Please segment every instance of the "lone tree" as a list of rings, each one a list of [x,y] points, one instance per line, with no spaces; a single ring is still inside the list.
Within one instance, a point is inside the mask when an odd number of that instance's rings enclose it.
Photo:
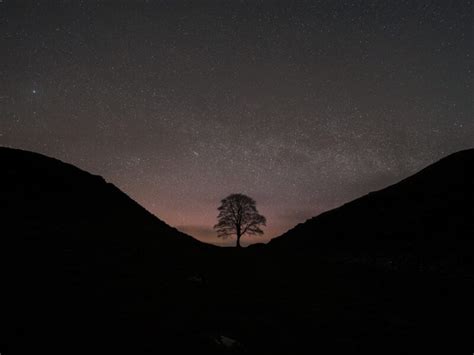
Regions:
[[[250,235],[263,234],[263,231],[259,228],[266,225],[266,218],[258,213],[255,200],[243,194],[232,194],[221,200],[221,205],[218,209],[218,223],[214,226],[219,236],[225,238],[234,234],[237,238],[236,247],[240,247],[240,238],[245,234]]]

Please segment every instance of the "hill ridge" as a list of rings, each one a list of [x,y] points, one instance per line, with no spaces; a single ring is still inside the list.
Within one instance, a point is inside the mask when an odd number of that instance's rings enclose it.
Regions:
[[[340,206],[308,219],[304,222],[298,224],[281,235],[272,239],[268,244],[270,246],[282,243],[295,234],[301,233],[303,229],[307,229],[309,226],[320,223],[329,218],[337,218],[333,216],[349,210],[353,212],[364,204],[371,203],[378,199],[385,199],[387,203],[396,198],[400,198],[400,194],[405,195],[412,193],[414,197],[426,194],[427,199],[429,195],[425,190],[432,187],[434,181],[444,180],[445,186],[452,187],[454,192],[460,188],[464,188],[466,193],[464,198],[472,202],[474,198],[473,191],[474,185],[474,149],[466,149],[451,154],[427,166],[415,173],[397,182],[379,190],[373,191],[351,201],[347,202]],[[450,176],[449,171],[453,169],[456,169]],[[303,242],[300,237],[300,242]]]
[[[101,176],[96,174],[93,174],[70,163],[65,162],[59,159],[42,154],[25,150],[8,147],[0,147],[0,164],[5,170],[5,174],[0,179],[3,184],[9,184],[10,188],[15,188],[18,193],[22,193],[21,189],[29,189],[28,184],[33,185],[37,185],[39,180],[54,189],[53,181],[72,191],[78,187],[74,185],[78,181],[83,184],[79,188],[90,188],[92,191],[84,191],[91,193],[99,193],[101,197],[114,196],[125,206],[136,214],[142,213],[141,219],[145,220],[150,224],[154,224],[158,227],[166,229],[170,233],[174,233],[177,239],[188,240],[195,244],[206,244],[180,231],[165,222],[141,205],[118,187]],[[9,206],[13,205],[13,200],[7,201],[8,197],[4,194],[0,199],[6,201]],[[44,192],[36,191],[36,193],[42,194]],[[41,186],[35,186],[40,190]],[[106,204],[108,201],[100,201]],[[45,203],[49,199],[44,199]],[[27,208],[27,206],[22,206],[22,208]],[[24,173],[23,177],[20,173]],[[14,181],[18,179],[22,181]],[[98,201],[90,201],[93,203]],[[104,210],[104,214],[108,213]]]

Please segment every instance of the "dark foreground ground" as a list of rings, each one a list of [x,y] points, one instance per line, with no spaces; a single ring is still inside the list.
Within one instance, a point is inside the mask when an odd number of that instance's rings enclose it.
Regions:
[[[194,260],[193,272],[169,259],[169,268],[159,262],[148,264],[146,268],[108,272],[106,264],[93,269],[75,274],[73,264],[68,271],[47,270],[41,267],[34,271],[25,270],[2,291],[7,313],[2,316],[2,354],[31,354],[35,353],[74,354],[94,353],[111,354],[165,354],[198,352],[208,354],[296,354],[339,353],[344,350],[350,353],[417,354],[443,350],[449,354],[458,349],[472,350],[472,313],[470,307],[473,297],[473,276],[466,273],[407,269],[394,270],[393,265],[358,263],[331,263],[320,260],[282,259],[263,250],[224,250],[215,251]]]

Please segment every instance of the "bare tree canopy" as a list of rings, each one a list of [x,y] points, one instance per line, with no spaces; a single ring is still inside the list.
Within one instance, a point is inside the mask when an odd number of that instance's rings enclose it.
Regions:
[[[219,236],[224,238],[235,235],[237,239],[236,247],[240,247],[240,238],[245,235],[260,235],[264,233],[259,226],[266,226],[266,218],[258,213],[255,200],[243,194],[232,194],[221,200],[221,205],[218,209],[218,223],[214,226]]]

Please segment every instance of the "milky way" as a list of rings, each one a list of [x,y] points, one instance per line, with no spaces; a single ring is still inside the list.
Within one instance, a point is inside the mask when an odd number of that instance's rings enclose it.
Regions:
[[[213,231],[220,199],[233,192],[242,192],[252,196],[268,221],[265,235],[248,241],[266,241],[312,216],[401,179],[448,154],[474,145],[473,93],[472,88],[472,1],[103,1],[24,1],[2,0],[0,6],[0,145],[32,150],[64,160],[108,179],[164,221],[204,241],[222,243]]]

